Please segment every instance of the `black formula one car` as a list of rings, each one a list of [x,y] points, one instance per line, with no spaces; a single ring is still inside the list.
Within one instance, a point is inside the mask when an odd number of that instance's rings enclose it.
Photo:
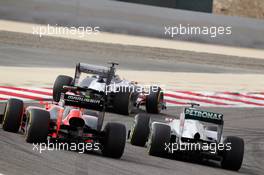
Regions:
[[[120,114],[127,115],[131,114],[136,109],[141,107],[145,107],[146,112],[151,113],[160,113],[162,109],[166,109],[166,105],[164,99],[163,92],[161,88],[157,86],[153,86],[147,87],[139,86],[136,82],[120,79],[118,75],[114,75],[110,82],[107,82],[106,77],[99,72],[94,74],[93,76],[88,76],[84,78],[78,84],[76,80],[79,82],[80,74],[83,70],[81,68],[84,67],[79,65],[87,65],[85,71],[102,70],[106,69],[104,67],[95,65],[91,65],[80,63],[76,66],[75,81],[71,76],[60,75],[55,82],[53,89],[53,101],[58,102],[60,98],[60,94],[63,90],[62,87],[66,85],[70,86],[70,85],[74,84],[79,86],[104,92],[106,90],[108,95],[109,95],[107,109],[108,111],[113,112]],[[106,83],[109,83],[107,88],[105,90]]]

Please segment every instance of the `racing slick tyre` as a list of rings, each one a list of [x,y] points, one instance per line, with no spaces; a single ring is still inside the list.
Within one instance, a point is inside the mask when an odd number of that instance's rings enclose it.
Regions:
[[[50,118],[50,113],[47,111],[40,109],[30,109],[27,114],[27,118],[25,126],[25,136],[26,142],[31,143],[43,143],[47,141],[48,132],[49,128]]]
[[[72,84],[73,78],[69,76],[63,75],[59,75],[56,79],[53,86],[53,99],[55,102],[59,102],[61,95],[61,94],[63,91],[63,86],[68,86]]]
[[[119,92],[115,93],[115,95],[113,104],[114,112],[119,114],[126,115],[130,115],[132,113],[133,107],[132,94],[133,94],[128,88],[124,91],[120,90]]]
[[[107,123],[104,129],[105,135],[105,137],[103,145],[102,154],[107,157],[116,158],[120,158],[123,154],[125,146],[126,140],[126,128],[123,124],[117,123]]]
[[[161,109],[162,109],[162,105],[164,97],[164,95],[160,87],[156,87],[152,86],[150,88],[149,95],[146,96],[146,110],[148,113],[152,113],[156,114],[160,113]]]
[[[148,151],[149,155],[162,157],[163,156],[167,153],[165,144],[169,144],[171,135],[170,137],[171,130],[170,126],[169,126],[165,124],[158,123],[154,123],[152,127],[152,130],[150,140],[148,147]]]
[[[132,145],[144,147],[148,139],[150,130],[149,124],[150,120],[150,116],[148,114],[140,113],[135,116],[135,121],[134,125],[131,130],[130,135],[130,142]]]
[[[244,142],[242,138],[232,136],[229,136],[224,140],[224,144],[230,143],[231,149],[229,150],[224,150],[223,155],[223,157],[221,163],[222,168],[230,170],[238,171],[241,167],[243,159],[244,151]]]
[[[10,132],[14,132],[14,133],[18,132],[18,131],[20,127],[23,114],[24,106],[23,101],[18,99],[14,99],[12,98],[8,100],[6,105],[3,118],[2,125],[3,130]]]

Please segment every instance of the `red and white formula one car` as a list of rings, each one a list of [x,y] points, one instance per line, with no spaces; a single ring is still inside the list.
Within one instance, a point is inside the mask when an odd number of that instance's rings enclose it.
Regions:
[[[59,103],[50,103],[43,107],[29,106],[25,108],[23,103],[24,102],[18,99],[9,99],[6,105],[4,113],[2,117],[2,126],[4,131],[12,132],[16,133],[21,130],[24,135],[27,143],[39,143],[52,142],[68,144],[74,143],[78,144],[79,143],[89,144],[88,147],[96,150],[100,149],[103,155],[108,157],[119,158],[123,155],[126,141],[126,128],[124,124],[114,122],[110,122],[105,125],[104,129],[102,129],[105,113],[109,96],[105,92],[107,91],[99,91],[85,87],[78,86],[78,77],[81,72],[99,75],[106,80],[105,85],[109,85],[112,79],[115,75],[115,63],[110,68],[104,67],[96,67],[85,64],[77,64],[75,76],[73,80],[74,83],[69,86],[61,86],[61,76],[59,76],[55,82],[54,87],[56,88],[54,94],[55,100]],[[73,82],[64,82],[64,84],[71,83]]]

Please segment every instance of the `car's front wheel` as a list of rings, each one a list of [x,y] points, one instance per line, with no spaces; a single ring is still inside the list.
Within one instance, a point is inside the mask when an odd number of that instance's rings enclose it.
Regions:
[[[12,98],[8,100],[6,105],[3,118],[2,125],[3,130],[10,132],[14,132],[14,133],[18,132],[18,131],[20,127],[23,114],[24,106],[23,101],[18,99],[12,99]]]

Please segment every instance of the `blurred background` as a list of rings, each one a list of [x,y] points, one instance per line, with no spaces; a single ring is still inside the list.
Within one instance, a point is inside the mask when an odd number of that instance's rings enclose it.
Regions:
[[[116,1],[112,0],[7,0],[0,0],[0,19],[28,22],[32,23],[56,25],[67,26],[100,26],[101,31],[115,33],[170,39],[222,45],[262,49],[264,48],[264,1],[262,0],[120,0]],[[164,26],[174,26],[178,24],[196,26],[232,26],[232,35],[228,36],[223,35],[216,38],[212,38],[204,35],[188,35],[173,37],[173,38],[164,34]]]

